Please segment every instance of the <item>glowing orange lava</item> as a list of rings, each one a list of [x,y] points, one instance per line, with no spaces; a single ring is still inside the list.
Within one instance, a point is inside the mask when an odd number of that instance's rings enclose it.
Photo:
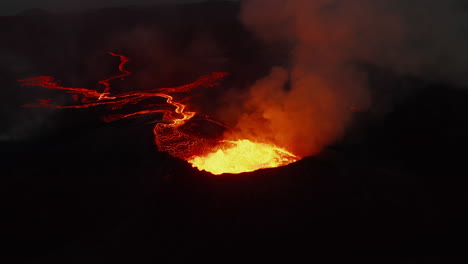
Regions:
[[[185,124],[195,116],[201,119],[223,126],[222,124],[204,115],[191,111],[186,111],[187,105],[182,103],[191,97],[187,94],[198,87],[215,87],[228,73],[216,72],[201,77],[193,83],[169,88],[159,88],[143,91],[136,91],[112,95],[110,81],[127,77],[132,73],[124,68],[129,59],[122,55],[110,52],[108,53],[120,59],[119,69],[122,74],[97,82],[103,86],[102,92],[85,88],[77,88],[61,86],[51,76],[41,76],[19,80],[23,86],[40,86],[50,89],[63,90],[71,95],[76,104],[72,105],[59,105],[51,103],[51,99],[39,99],[37,104],[24,105],[28,107],[81,108],[104,106],[112,110],[120,109],[129,104],[134,105],[151,98],[163,98],[168,105],[156,104],[147,104],[142,106],[143,110],[124,114],[113,114],[102,117],[104,121],[108,122],[150,114],[162,114],[162,118],[156,119],[154,127],[155,143],[160,151],[164,151],[175,157],[184,159],[200,170],[204,170],[216,174],[249,172],[264,168],[278,167],[297,161],[298,157],[282,148],[273,145],[245,140],[231,141],[216,139],[208,139],[191,132],[181,129]]]
[[[268,168],[272,168],[287,165],[300,159],[298,157],[284,149],[273,145],[262,143],[257,143],[244,139],[245,140],[229,141],[224,141],[224,145],[216,151],[204,156],[196,156],[189,159],[188,162],[192,164],[193,167],[210,172],[213,174],[218,175],[225,173],[229,173],[236,174],[244,172],[251,172],[259,169]]]

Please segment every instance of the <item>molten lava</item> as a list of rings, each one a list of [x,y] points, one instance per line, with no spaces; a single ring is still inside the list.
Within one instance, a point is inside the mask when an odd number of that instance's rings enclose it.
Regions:
[[[200,170],[204,170],[216,175],[227,173],[231,173],[235,174],[245,172],[249,172],[265,168],[272,168],[286,165],[296,161],[300,158],[284,149],[269,144],[261,143],[257,143],[244,139],[245,140],[229,141],[224,141],[225,144],[216,151],[204,156],[195,156],[187,161]]]
[[[20,80],[23,86],[40,86],[50,89],[63,90],[72,95],[73,100],[78,104],[70,105],[62,105],[52,104],[50,99],[39,99],[37,104],[24,105],[30,107],[81,108],[104,106],[112,110],[120,109],[129,104],[135,105],[151,98],[163,98],[168,105],[156,104],[147,104],[143,106],[143,110],[125,114],[115,114],[104,116],[103,120],[108,122],[150,114],[162,113],[162,119],[155,121],[154,129],[155,141],[159,151],[164,151],[175,157],[184,159],[200,170],[204,170],[216,174],[249,172],[264,168],[269,168],[281,166],[297,161],[298,157],[284,149],[273,145],[263,143],[253,142],[246,139],[235,141],[231,141],[205,138],[181,128],[196,115],[205,120],[219,125],[223,125],[211,118],[192,111],[186,111],[187,105],[182,103],[191,97],[187,94],[198,87],[211,87],[219,85],[219,82],[228,74],[223,72],[214,72],[210,75],[203,76],[192,83],[176,87],[156,89],[115,94],[110,93],[111,86],[110,81],[127,77],[132,73],[124,68],[129,59],[122,55],[110,52],[108,53],[120,59],[118,68],[121,74],[97,82],[103,86],[102,92],[85,88],[77,88],[61,86],[51,76],[41,76]]]

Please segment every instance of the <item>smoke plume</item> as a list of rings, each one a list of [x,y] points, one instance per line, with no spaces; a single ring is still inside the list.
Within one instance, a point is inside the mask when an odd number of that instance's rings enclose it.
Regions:
[[[246,101],[241,108],[242,113],[238,118],[237,127],[243,136],[269,141],[285,147],[302,156],[312,155],[341,136],[352,119],[353,110],[369,108],[371,102],[366,73],[359,65],[367,64],[387,68],[397,72],[437,81],[444,81],[463,86],[468,84],[465,65],[468,61],[468,54],[463,47],[468,47],[466,10],[461,1],[427,1],[363,0],[250,0],[243,2],[241,17],[243,24],[267,46],[288,47],[288,60],[287,64],[274,66],[269,75],[257,81],[249,90]]]

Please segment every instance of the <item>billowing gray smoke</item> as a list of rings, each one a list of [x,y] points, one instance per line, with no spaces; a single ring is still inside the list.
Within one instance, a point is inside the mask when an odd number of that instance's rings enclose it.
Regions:
[[[358,65],[364,63],[387,68],[399,73],[406,73],[432,80],[447,81],[461,86],[468,85],[467,67],[468,59],[468,20],[466,4],[457,0],[442,1],[370,0],[248,0],[243,3],[241,19],[245,26],[266,44],[291,47],[289,64],[274,67],[269,75],[260,80],[250,88],[247,101],[242,107],[237,127],[244,136],[266,140],[288,148],[296,154],[304,156],[319,152],[323,147],[340,137],[352,118],[353,108],[365,109],[370,105],[371,99],[367,90],[366,74],[358,69]]]

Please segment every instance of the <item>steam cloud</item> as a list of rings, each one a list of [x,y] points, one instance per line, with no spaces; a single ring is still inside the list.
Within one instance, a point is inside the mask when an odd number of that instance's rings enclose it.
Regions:
[[[314,154],[341,136],[352,119],[352,108],[367,109],[371,101],[367,86],[366,73],[357,66],[364,63],[387,68],[399,73],[411,74],[426,79],[449,82],[461,86],[468,85],[467,67],[468,53],[464,51],[468,46],[468,25],[466,3],[454,0],[449,1],[361,0],[250,0],[243,2],[241,19],[245,26],[267,45],[286,46],[290,48],[288,64],[274,67],[269,75],[259,80],[250,88],[247,101],[243,104],[237,127],[244,136],[265,140],[284,146],[298,155],[305,156]]]

